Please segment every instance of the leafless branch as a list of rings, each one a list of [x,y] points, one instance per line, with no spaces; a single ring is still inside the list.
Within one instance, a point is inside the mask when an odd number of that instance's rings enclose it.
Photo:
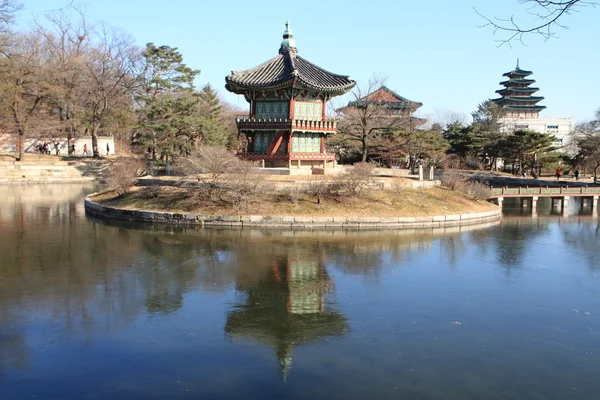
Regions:
[[[518,41],[525,46],[524,38],[530,34],[539,34],[545,41],[556,37],[556,28],[567,29],[569,28],[561,22],[565,16],[577,11],[578,8],[590,6],[595,8],[599,3],[594,1],[574,0],[519,0],[519,3],[528,5],[525,12],[535,19],[531,24],[526,24],[519,21],[512,15],[508,18],[489,17],[481,13],[474,7],[475,12],[487,22],[477,27],[491,27],[495,34],[499,32],[506,32],[508,36],[502,39],[498,40],[499,46],[506,44],[510,47],[512,42]]]

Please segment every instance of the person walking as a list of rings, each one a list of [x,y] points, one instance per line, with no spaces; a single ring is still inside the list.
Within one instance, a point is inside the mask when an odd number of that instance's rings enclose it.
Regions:
[[[558,181],[559,180],[562,174],[562,170],[559,166],[556,171],[556,176]]]
[[[84,144],[83,149],[83,155],[88,156],[86,155],[90,155],[88,153],[87,144]]]
[[[576,168],[574,174],[576,182],[577,181],[579,180],[580,172],[578,168]]]
[[[108,156],[110,152],[110,147],[108,142],[106,145],[106,150],[107,154],[106,155]]]

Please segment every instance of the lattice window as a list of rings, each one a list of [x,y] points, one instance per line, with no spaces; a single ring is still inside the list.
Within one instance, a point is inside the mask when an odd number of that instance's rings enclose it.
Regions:
[[[264,118],[288,118],[289,112],[289,103],[285,102],[256,102],[256,116]]]
[[[320,121],[322,118],[322,102],[294,102],[294,118],[300,120],[305,120]]]
[[[319,153],[321,148],[320,144],[321,142],[321,136],[319,133],[303,132],[297,132],[293,134],[292,147],[292,151],[300,153],[309,152],[315,152]]]
[[[259,132],[254,135],[254,152],[266,152],[273,139],[274,139],[275,133],[271,132]]]

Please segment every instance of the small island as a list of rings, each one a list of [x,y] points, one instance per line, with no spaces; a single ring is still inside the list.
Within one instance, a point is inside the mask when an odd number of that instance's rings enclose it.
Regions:
[[[464,177],[446,174],[443,187],[440,181],[421,181],[405,177],[386,175],[369,163],[360,163],[348,168],[337,167],[335,172],[316,175],[273,175],[249,161],[241,160],[223,149],[205,148],[200,154],[190,157],[187,165],[181,165],[180,176],[124,179],[128,169],[139,167],[130,162],[115,163],[109,181],[111,189],[86,197],[86,209],[93,215],[117,219],[163,223],[233,226],[307,227],[320,226],[335,228],[399,228],[432,227],[471,224],[500,218],[501,208],[486,201],[489,191],[485,186],[466,181]]]

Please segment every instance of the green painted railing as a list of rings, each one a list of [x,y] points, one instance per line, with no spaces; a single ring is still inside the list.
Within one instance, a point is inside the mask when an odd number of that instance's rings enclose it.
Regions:
[[[541,196],[589,196],[600,195],[600,187],[542,187],[532,188],[528,187],[514,188],[503,188],[491,188],[491,197],[518,197]]]

